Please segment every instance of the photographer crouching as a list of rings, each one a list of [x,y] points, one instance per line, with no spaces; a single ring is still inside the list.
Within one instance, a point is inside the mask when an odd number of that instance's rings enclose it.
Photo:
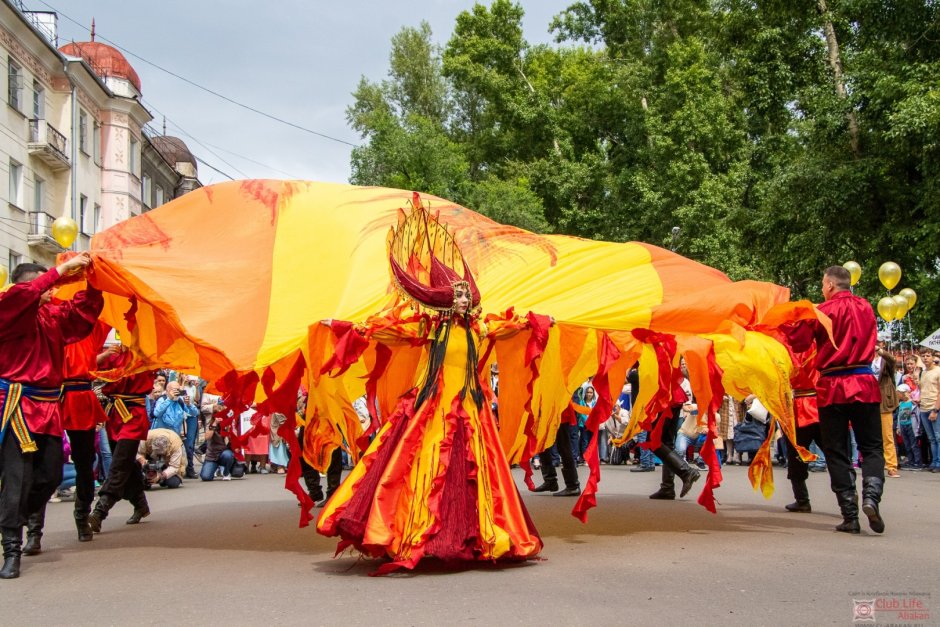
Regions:
[[[141,465],[143,470],[146,489],[150,489],[156,485],[170,489],[179,488],[182,484],[182,473],[185,468],[186,459],[183,442],[179,435],[172,430],[159,428],[150,430],[146,440],[140,443],[137,458]]]

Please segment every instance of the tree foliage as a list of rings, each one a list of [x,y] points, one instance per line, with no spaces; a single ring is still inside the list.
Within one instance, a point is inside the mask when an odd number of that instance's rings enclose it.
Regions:
[[[352,182],[418,189],[445,196],[501,221],[532,230],[619,241],[640,240],[670,247],[736,277],[771,280],[790,287],[796,297],[819,298],[819,277],[824,267],[853,259],[864,266],[859,292],[874,299],[885,292],[876,279],[882,261],[896,260],[906,272],[901,286],[912,286],[920,296],[912,318],[920,336],[939,326],[938,244],[940,217],[940,4],[931,0],[794,0],[790,2],[754,2],[750,0],[581,0],[553,19],[554,45],[531,46],[523,37],[521,6],[508,0],[496,0],[460,14],[445,46],[436,45],[427,23],[404,29],[392,39],[388,78],[378,84],[363,78],[348,111],[349,122],[365,141],[353,151]]]

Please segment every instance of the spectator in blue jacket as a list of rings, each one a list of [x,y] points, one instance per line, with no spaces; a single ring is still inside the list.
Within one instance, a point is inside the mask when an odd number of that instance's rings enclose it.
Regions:
[[[152,429],[168,429],[183,437],[183,425],[187,416],[199,416],[199,409],[188,395],[182,393],[178,382],[174,381],[167,384],[166,394],[158,399],[153,410],[154,419]]]

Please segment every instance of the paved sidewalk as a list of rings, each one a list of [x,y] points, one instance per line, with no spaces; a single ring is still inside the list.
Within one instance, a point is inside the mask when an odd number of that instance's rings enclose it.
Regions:
[[[662,503],[645,498],[658,486],[659,473],[628,473],[628,466],[604,467],[598,506],[584,525],[569,515],[574,499],[524,493],[525,501],[545,543],[543,561],[502,568],[483,567],[459,573],[424,567],[420,573],[379,578],[367,577],[376,564],[350,556],[332,559],[336,541],[297,526],[299,510],[279,475],[254,476],[230,482],[187,481],[182,490],[150,492],[152,515],[137,527],[124,525],[131,506],[118,503],[93,543],[77,543],[69,503],[49,504],[43,555],[23,558],[23,573],[19,580],[0,581],[0,610],[4,624],[73,625],[141,624],[408,625],[476,624],[481,625],[694,624],[723,625],[852,624],[855,599],[879,599],[878,623],[939,624],[940,618],[937,548],[940,544],[940,474],[910,473],[888,481],[883,512],[888,527],[883,537],[870,533],[864,520],[861,537],[832,532],[840,517],[825,474],[810,475],[814,514],[787,514],[782,505],[792,500],[784,469],[774,468],[778,491],[769,502],[751,490],[743,467],[726,467],[718,515],[709,514],[692,499]],[[930,621],[899,620],[884,607],[916,599],[930,612]]]

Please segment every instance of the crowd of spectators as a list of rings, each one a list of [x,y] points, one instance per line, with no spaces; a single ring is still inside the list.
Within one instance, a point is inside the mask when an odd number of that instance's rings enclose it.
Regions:
[[[277,433],[286,418],[282,415],[260,416],[250,409],[237,425],[223,430],[221,417],[225,409],[219,396],[205,392],[205,382],[194,376],[168,371],[159,371],[155,374],[152,390],[146,399],[146,410],[151,424],[147,439],[140,444],[137,460],[147,489],[161,488],[174,489],[183,486],[185,480],[225,481],[251,474],[284,473],[291,454],[286,440]],[[51,501],[75,500],[75,469],[70,457],[70,443],[66,436],[63,440],[64,454],[63,480]],[[96,442],[95,484],[99,486],[108,475],[111,456],[111,449],[104,426],[99,424]],[[247,445],[241,448],[233,448],[231,428],[248,435]]]
[[[229,481],[250,474],[284,474],[292,452],[278,430],[286,419],[283,415],[262,416],[249,409],[237,424],[240,433],[249,435],[245,447],[233,450],[230,435],[221,428],[222,399],[205,391],[205,382],[194,376],[159,370],[145,403],[152,430],[140,447],[138,459],[148,487],[178,488],[188,479]],[[896,467],[885,468],[889,477],[900,477],[899,470],[940,472],[940,429],[935,408],[940,396],[940,352],[925,350],[892,353],[898,366],[893,378],[898,398],[889,409],[893,416],[892,438],[886,442],[886,460],[896,459]],[[748,465],[775,422],[758,399],[752,396],[740,401],[725,395],[716,418],[715,447],[721,464]],[[603,464],[631,464],[633,472],[649,472],[662,463],[643,443],[649,441],[651,433],[641,431],[625,443],[622,438],[629,423],[635,401],[636,369],[630,372],[610,416],[597,430],[599,460]],[[690,400],[683,405],[681,423],[674,448],[679,455],[702,468],[707,467],[700,454],[708,436],[707,421],[700,415],[687,380],[683,381]],[[585,464],[584,454],[595,434],[586,428],[588,415],[597,402],[596,391],[588,380],[571,395],[577,423],[569,429],[572,452],[578,465]],[[69,456],[69,441],[64,438],[64,478],[52,501],[74,499],[75,470]],[[111,454],[105,430],[98,426],[96,473],[99,483],[108,475]],[[826,471],[825,457],[815,441],[809,448],[818,458],[808,466],[811,472]],[[775,462],[786,465],[782,436],[778,427],[775,434]],[[879,358],[873,366],[879,372],[893,362]],[[498,385],[498,369],[493,365],[490,384],[495,390]],[[561,465],[555,445],[550,450],[553,466]],[[340,455],[343,467],[349,469],[349,460],[345,452]],[[853,463],[858,466],[858,452],[853,444]],[[538,456],[530,462],[538,468]]]
[[[940,396],[940,353],[925,348],[915,351],[892,351],[882,342],[882,354],[889,354],[899,367],[891,377],[898,401],[884,409],[892,415],[893,427],[885,445],[887,462],[886,473],[889,477],[900,477],[899,471],[921,471],[940,472],[940,426],[935,408]],[[772,452],[774,464],[787,465],[783,434],[759,399],[752,395],[739,401],[726,394],[716,417],[716,435],[714,443],[721,465],[749,465],[760,447],[766,441],[770,429],[774,428]],[[609,418],[598,430],[598,451],[600,464],[633,464],[632,472],[650,472],[662,463],[643,443],[649,441],[651,434],[642,430],[628,441],[621,442],[632,413],[637,376],[635,369],[630,372]],[[691,400],[683,405],[681,426],[677,435],[675,449],[678,454],[700,468],[707,468],[700,454],[708,436],[707,420],[699,412],[686,378],[682,385]],[[583,454],[594,435],[586,428],[587,410],[596,404],[596,393],[589,380],[573,393],[571,402],[576,411],[577,423],[571,426],[571,446],[579,466],[584,463]],[[817,458],[808,465],[811,472],[826,472],[825,454],[814,441],[808,448]],[[872,367],[878,375],[889,361],[880,357]],[[858,467],[858,452],[851,429],[853,464]],[[560,459],[554,446],[550,448],[554,466],[560,466]],[[534,467],[539,468],[539,457],[530,460]]]

